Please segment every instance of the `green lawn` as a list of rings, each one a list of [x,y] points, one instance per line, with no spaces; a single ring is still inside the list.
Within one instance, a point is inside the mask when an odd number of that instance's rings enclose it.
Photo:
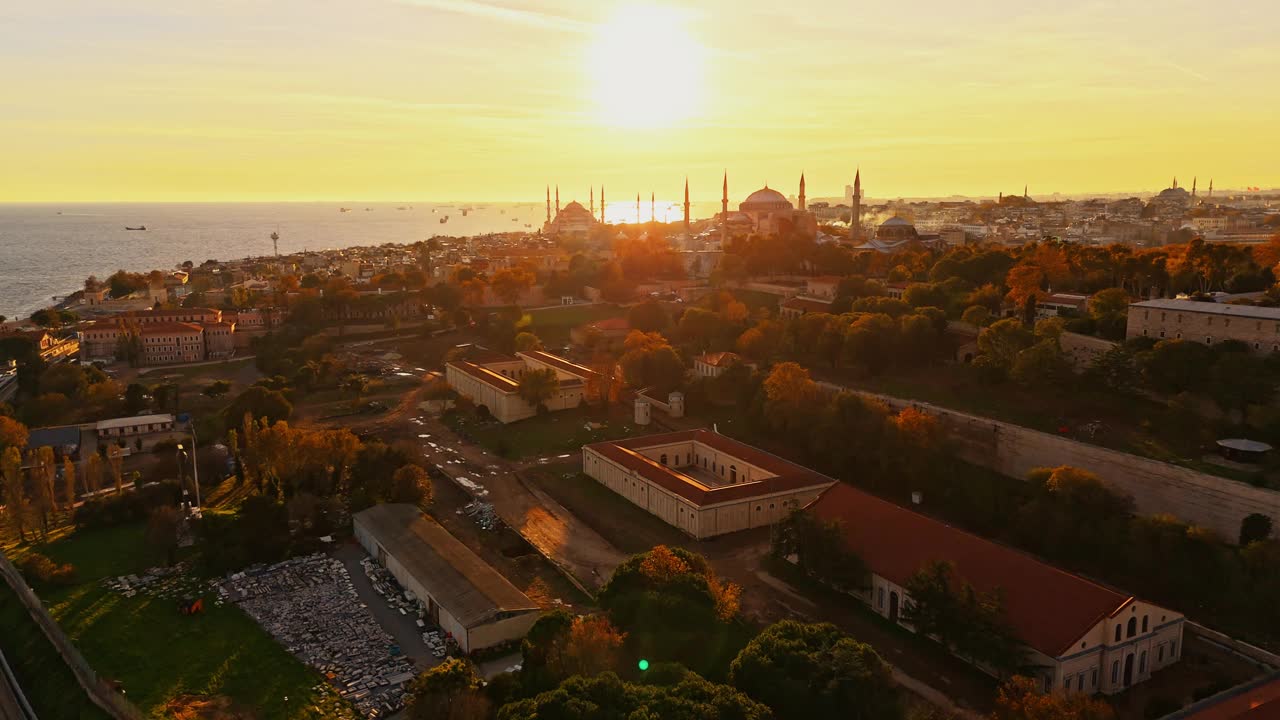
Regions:
[[[453,429],[500,456],[515,459],[543,457],[579,452],[584,444],[653,432],[635,425],[620,412],[609,414],[593,408],[589,410],[577,409],[554,412],[505,425],[496,421],[479,421],[471,417],[455,413],[447,414],[443,420]],[[588,423],[600,424],[598,428],[587,428]]]
[[[79,584],[69,588],[48,589],[40,592],[46,607],[101,675],[119,681],[133,703],[153,717],[163,717],[166,703],[184,694],[228,696],[235,705],[254,709],[258,718],[333,718],[339,706],[346,707],[316,673],[292,656],[240,609],[232,605],[216,606],[213,594],[206,595],[206,613],[193,617],[180,615],[174,598],[153,597],[141,594],[129,599],[101,586],[102,578],[141,572],[161,559],[145,542],[145,526],[138,524],[100,530],[81,530],[34,550],[77,567]]]
[[[24,694],[39,718],[75,718],[83,720],[109,719],[107,714],[90,701],[70,670],[8,585],[0,581],[0,626],[3,630],[0,645],[16,676]]]
[[[689,538],[655,516],[638,507],[581,472],[578,463],[563,463],[544,466],[528,471],[531,480],[617,548],[631,554],[644,552],[659,544],[680,546],[688,542]]]
[[[545,308],[528,312],[532,324],[531,329],[548,347],[567,343],[570,329],[583,324],[609,318],[627,316],[627,309],[611,304],[595,304],[591,305],[579,305]]]

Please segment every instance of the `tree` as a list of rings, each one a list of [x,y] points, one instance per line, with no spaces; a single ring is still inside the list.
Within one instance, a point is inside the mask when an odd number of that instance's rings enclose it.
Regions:
[[[224,380],[218,380],[207,386],[201,393],[212,399],[216,399],[225,396],[230,390],[231,386],[229,382]]]
[[[736,349],[747,358],[764,366],[768,366],[783,349],[786,338],[784,328],[780,323],[768,320],[762,320],[753,327],[745,331],[737,340]]]
[[[685,369],[681,357],[662,335],[655,333],[643,333],[633,329],[624,341],[624,353],[619,360],[625,377],[628,383],[638,388],[653,387],[662,392],[673,390],[683,385]]]
[[[1018,353],[1009,374],[1013,380],[1024,386],[1063,387],[1069,383],[1072,377],[1072,366],[1070,360],[1061,349],[1056,338],[1047,338],[1040,341]]]
[[[343,389],[353,395],[353,405],[358,405],[362,396],[368,389],[369,385],[369,381],[366,376],[358,374],[351,374],[343,383]]]
[[[771,625],[758,635],[739,653],[730,666],[729,682],[754,700],[770,706],[779,718],[847,718],[851,720],[890,720],[903,717],[901,699],[888,667],[870,646],[857,641],[829,623],[813,624],[788,620]]]
[[[998,691],[995,709],[991,716],[992,720],[1114,720],[1115,712],[1107,703],[1084,693],[1040,693],[1035,680],[1022,676],[1014,676],[1005,681]]]
[[[993,366],[1006,373],[1012,369],[1018,354],[1033,344],[1034,337],[1018,319],[1007,318],[996,322],[985,328],[979,333],[977,341],[979,351],[988,358]]]
[[[822,520],[798,507],[790,513],[787,518],[776,527],[771,542],[774,555],[786,559],[795,556],[797,565],[808,574],[840,590],[847,591],[861,590],[868,585],[869,571],[860,557],[848,550],[838,522]]]
[[[490,286],[495,294],[508,305],[515,305],[522,294],[533,286],[536,281],[536,276],[526,268],[522,267],[498,270],[490,279]]]
[[[439,665],[418,675],[408,686],[406,714],[409,720],[452,720],[463,717],[455,714],[458,706],[469,705],[464,699],[479,693],[481,681],[470,662],[461,658],[449,658]]]
[[[58,510],[57,495],[55,486],[56,476],[56,469],[53,448],[46,446],[42,446],[30,454],[32,492],[32,503],[35,509],[40,513],[43,531],[48,532],[50,515]]]
[[[1246,419],[1249,405],[1267,405],[1276,392],[1276,378],[1265,360],[1247,351],[1240,352],[1220,352],[1209,373],[1207,390],[1217,405],[1227,413],[1237,413],[1239,418]]]
[[[555,370],[548,368],[544,369],[527,371],[521,376],[516,393],[526,402],[542,413],[546,408],[545,402],[556,396],[559,390],[559,380]]]
[[[392,477],[391,502],[415,504],[422,508],[431,504],[433,497],[433,487],[429,476],[423,468],[414,464],[407,464],[396,470]]]
[[[605,616],[597,615],[575,617],[564,641],[564,647],[560,655],[558,673],[560,677],[570,677],[576,675],[588,676],[619,669],[621,662],[621,651],[627,635],[618,631]]]
[[[965,310],[960,318],[964,322],[975,327],[980,328],[986,327],[991,321],[991,312],[987,307],[980,305],[972,305]]]
[[[652,332],[663,333],[671,326],[672,322],[670,314],[662,303],[652,299],[633,306],[628,315],[630,327],[638,331],[647,333]]]
[[[81,366],[67,363],[60,363],[49,366],[41,375],[39,382],[41,392],[48,393],[59,393],[71,399],[80,399],[85,396],[89,383]]]
[[[21,542],[26,542],[25,530],[29,511],[29,502],[25,488],[22,465],[22,456],[19,447],[9,446],[0,453],[0,478],[3,482],[5,512],[9,522],[18,532]]]
[[[266,418],[269,424],[288,419],[292,412],[292,404],[279,392],[256,385],[248,388],[233,400],[223,413],[225,426],[232,427],[239,426],[246,415],[255,420]]]
[[[1051,554],[1070,567],[1095,569],[1107,565],[1115,548],[1124,545],[1134,507],[1132,499],[1116,491],[1091,472],[1069,466],[1035,469],[1028,477],[1032,497],[1018,510],[1013,520],[1014,531],[1024,546],[1045,554]]]
[[[1099,335],[1104,338],[1118,341],[1124,339],[1126,333],[1128,309],[1130,300],[1127,292],[1120,288],[1107,288],[1096,293],[1090,298],[1088,310],[1090,317],[1094,319]]]
[[[816,384],[811,379],[808,371],[793,361],[776,364],[764,382],[766,416],[776,428],[786,431],[796,431],[805,427],[815,419],[812,409],[818,406],[821,392]]]
[[[145,386],[137,383],[129,383],[125,390],[125,406],[127,414],[136,414],[147,407],[147,390]]]
[[[679,337],[685,342],[691,344],[698,350],[705,350],[710,347],[713,340],[725,332],[726,323],[719,314],[707,309],[698,307],[690,307],[680,317],[678,328]]]
[[[1045,281],[1045,274],[1042,268],[1035,265],[1020,264],[1015,266],[1008,271],[1005,284],[1010,288],[1006,296],[1010,303],[1019,307],[1024,306],[1029,300],[1033,302],[1043,294],[1042,288]]]
[[[891,315],[878,313],[861,315],[849,325],[845,333],[844,356],[849,362],[862,366],[872,374],[878,374],[884,370],[892,360],[897,339],[897,327]],[[868,298],[867,300],[877,300],[881,298]]]
[[[102,488],[103,472],[102,457],[97,453],[90,453],[87,458],[83,461],[83,471],[86,493],[95,493]]]
[[[534,333],[528,332],[520,332],[515,335],[514,340],[514,350],[523,352],[532,351],[543,350],[544,348],[542,341]]]
[[[613,673],[606,673],[592,678],[572,677],[556,689],[506,705],[498,713],[498,720],[612,720],[625,718],[635,720],[772,720],[772,715],[767,707],[752,700],[743,693],[727,685],[714,684],[691,672],[685,672],[668,684],[646,684],[624,683]]]
[[[1254,542],[1264,541],[1270,538],[1273,528],[1273,522],[1271,517],[1260,513],[1252,513],[1244,518],[1241,522],[1239,537],[1239,545],[1244,548]]]
[[[106,453],[108,464],[115,488],[117,496],[123,494],[123,466],[124,450],[119,444],[112,443],[107,446]]]
[[[10,417],[0,416],[0,451],[11,447],[21,449],[25,448],[28,442],[29,432],[26,425]]]
[[[175,562],[182,519],[178,509],[170,505],[163,505],[152,510],[149,516],[146,531],[146,541],[164,555],[166,564],[171,565]]]
[[[903,620],[911,624],[919,634],[936,638],[944,647],[960,655],[985,663],[1001,671],[1014,671],[1024,663],[1025,652],[1014,632],[1005,620],[1003,602],[998,593],[981,593],[967,582],[955,577],[955,566],[947,561],[933,561],[918,569],[907,581],[904,588],[909,598],[903,613]]]
[[[72,513],[75,503],[77,495],[77,475],[75,463],[69,455],[63,457],[62,473],[64,506],[69,516]]]
[[[1187,391],[1202,390],[1209,370],[1212,366],[1212,349],[1198,343],[1179,339],[1167,339],[1159,342],[1150,350],[1138,354],[1138,363],[1145,381],[1151,389],[1168,394],[1175,394]]]

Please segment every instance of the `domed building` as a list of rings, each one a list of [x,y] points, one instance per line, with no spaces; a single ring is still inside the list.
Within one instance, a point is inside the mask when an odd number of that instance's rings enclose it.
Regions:
[[[547,209],[547,221],[543,228],[543,233],[552,237],[569,236],[586,237],[600,222],[594,217],[594,213],[576,201],[572,201],[562,208],[559,204],[559,194],[557,186],[556,193],[556,211],[553,219],[551,212],[550,192],[548,188]]]
[[[877,228],[876,239],[889,243],[899,243],[918,239],[919,235],[914,225],[902,217],[895,215],[884,222]]]
[[[817,235],[816,217],[806,209],[805,177],[801,176],[799,188],[799,205],[798,209],[780,192],[766,186],[750,194],[739,206],[738,213],[731,215],[728,210],[728,195],[726,174],[722,203],[721,227],[725,234],[731,232],[735,235],[750,234],[773,236],[796,232],[811,238]]]

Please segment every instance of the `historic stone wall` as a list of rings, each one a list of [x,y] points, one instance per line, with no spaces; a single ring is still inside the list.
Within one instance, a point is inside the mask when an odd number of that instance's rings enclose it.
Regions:
[[[955,444],[958,456],[967,461],[1011,477],[1024,478],[1034,468],[1068,465],[1090,471],[1134,499],[1137,512],[1147,514],[1167,513],[1214,530],[1229,542],[1237,541],[1241,521],[1251,513],[1263,513],[1280,523],[1280,492],[1256,487],[1237,481],[987,418],[966,414],[924,403],[876,394],[863,393],[881,400],[896,410],[912,406],[937,416]]]

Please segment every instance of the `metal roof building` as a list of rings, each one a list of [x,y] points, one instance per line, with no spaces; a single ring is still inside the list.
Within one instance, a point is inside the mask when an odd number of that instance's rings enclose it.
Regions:
[[[381,504],[355,514],[353,520],[355,537],[366,550],[388,569],[401,585],[412,592],[426,604],[430,618],[450,634],[464,651],[469,652],[523,637],[540,615],[539,607],[491,566],[435,521],[410,504]]]

